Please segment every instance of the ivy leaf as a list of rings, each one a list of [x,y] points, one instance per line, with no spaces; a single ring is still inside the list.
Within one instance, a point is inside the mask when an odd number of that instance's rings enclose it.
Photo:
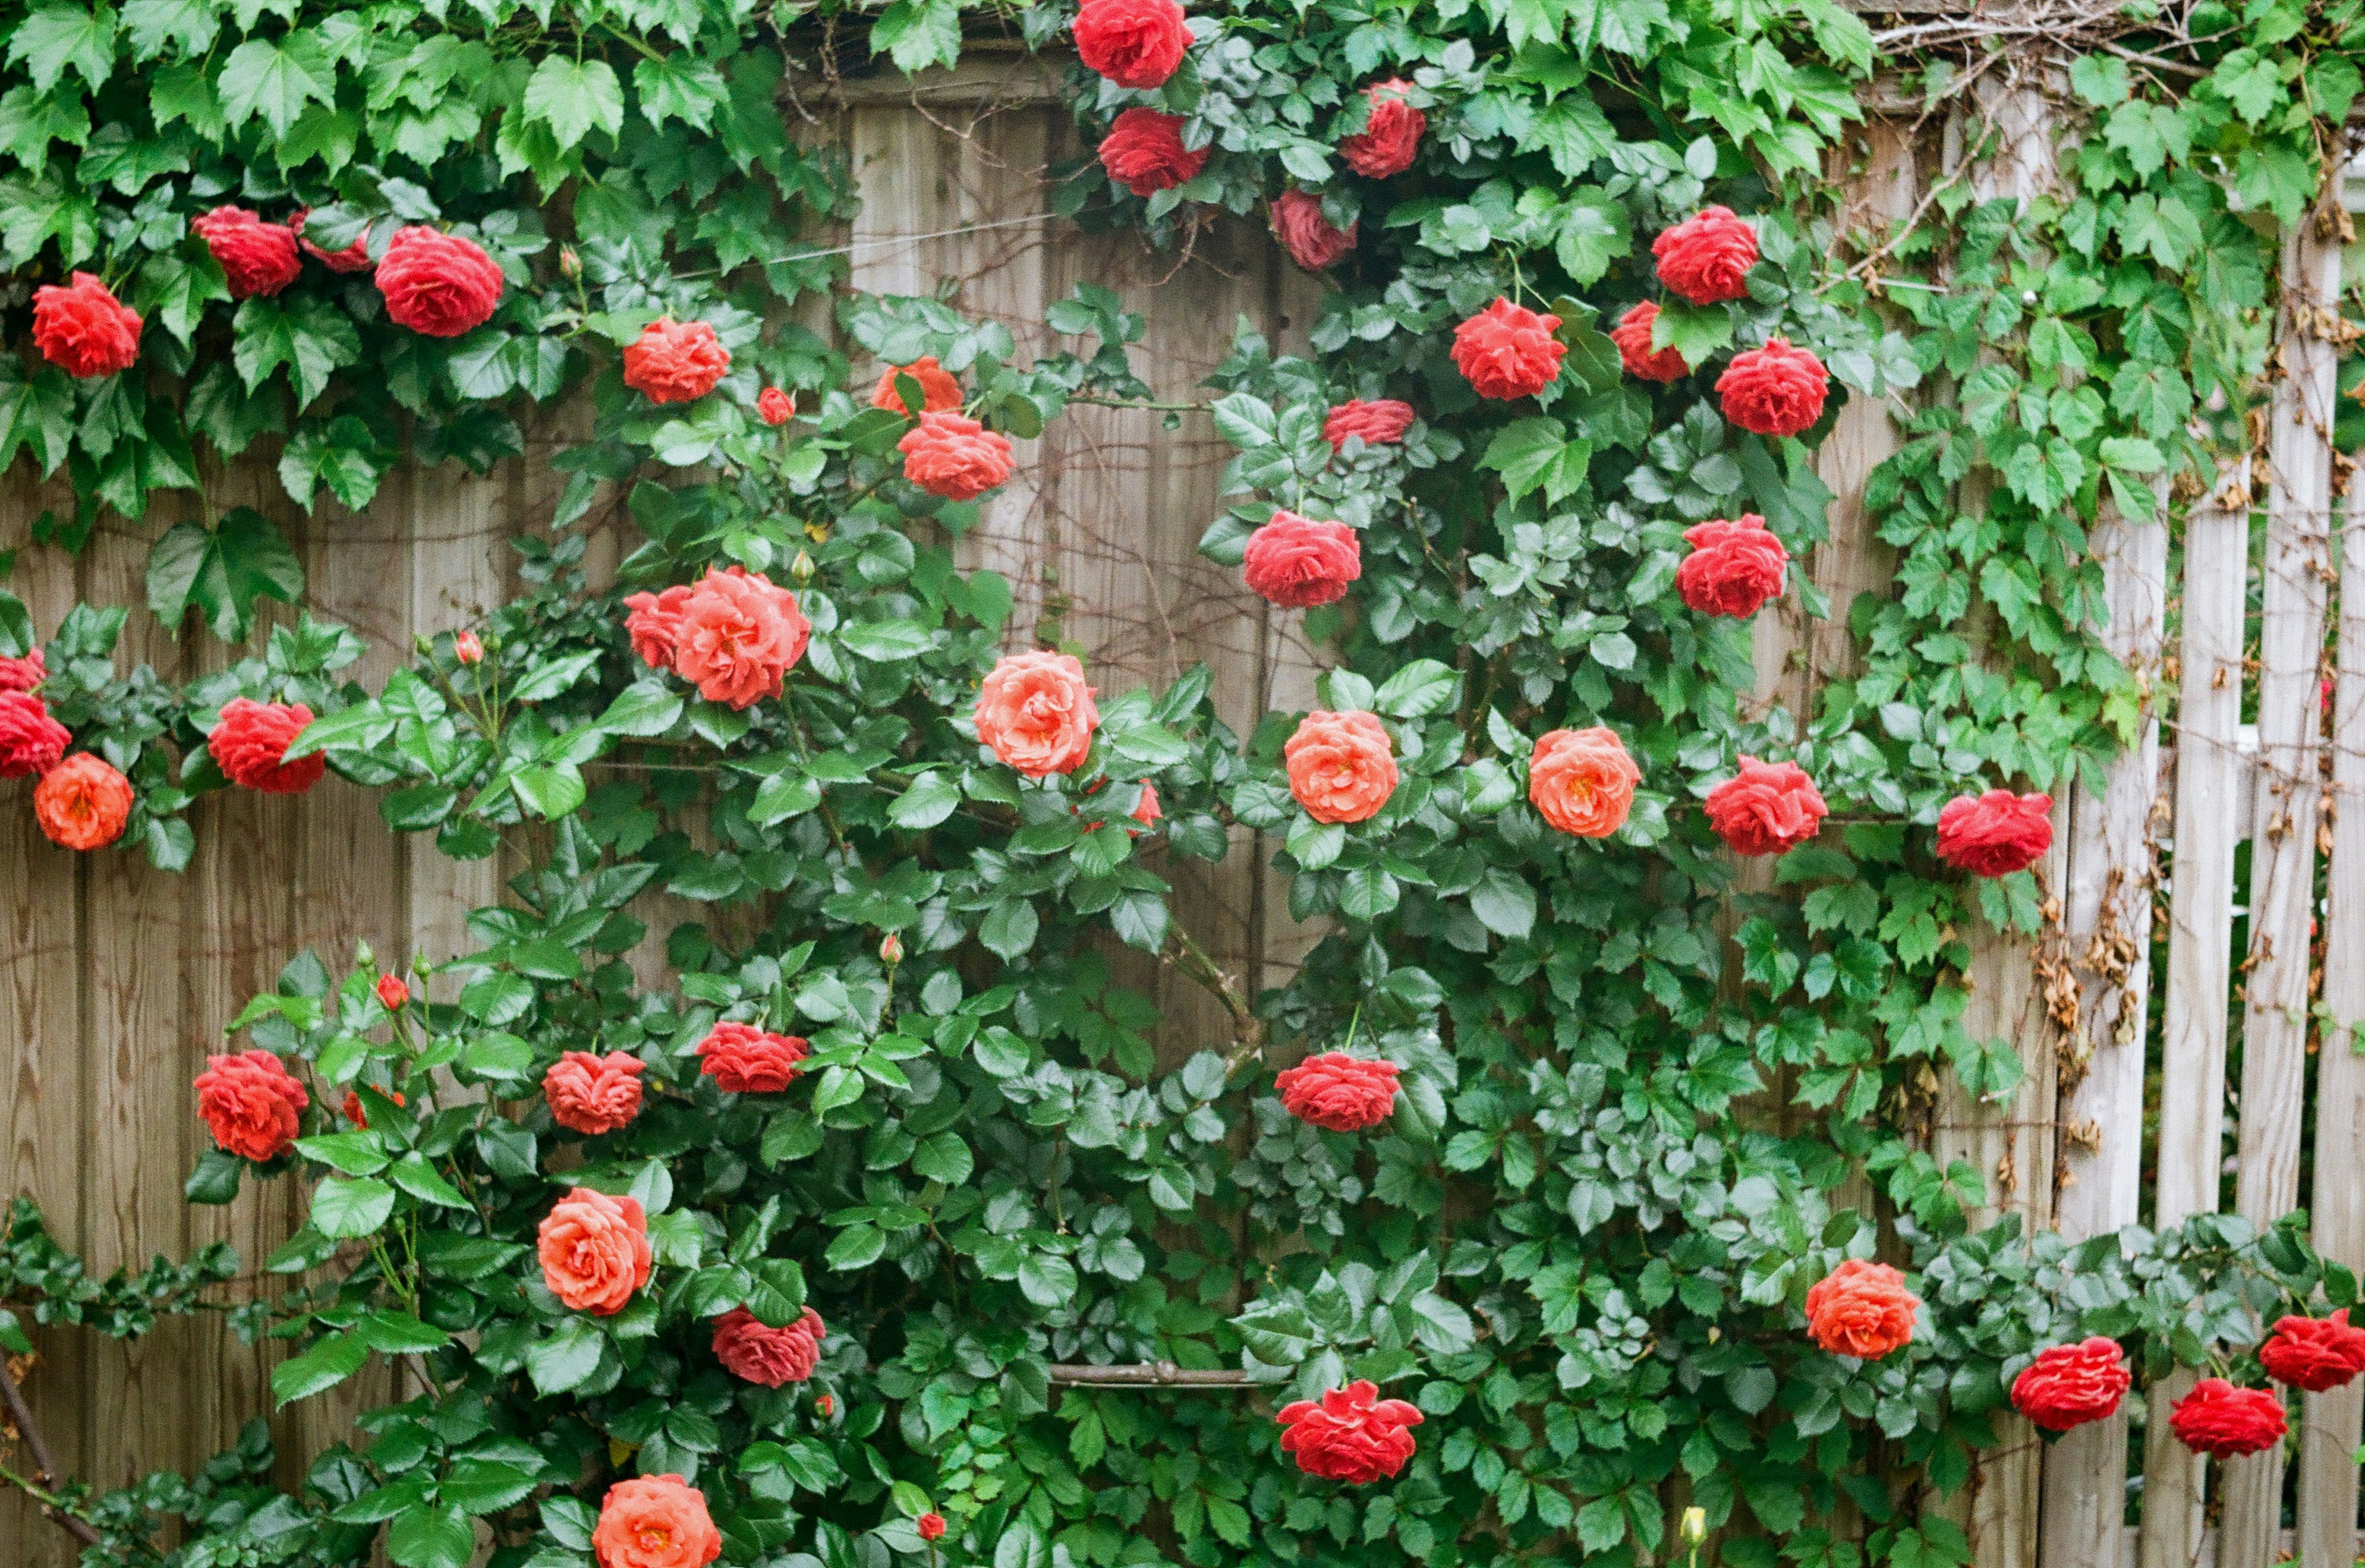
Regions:
[[[334,68],[314,34],[297,30],[275,42],[252,39],[234,50],[223,64],[217,84],[227,127],[233,129],[260,115],[275,138],[285,138],[308,102],[334,107]]]
[[[715,111],[728,102],[728,88],[720,72],[709,62],[684,50],[669,56],[644,58],[634,68],[633,82],[640,112],[652,127],[661,129],[667,118],[677,119],[692,130],[706,131]]]
[[[1611,263],[1631,253],[1631,235],[1625,206],[1598,193],[1586,192],[1574,198],[1562,211],[1553,253],[1576,284],[1588,286],[1606,274]]]
[[[122,25],[130,41],[130,60],[137,64],[163,53],[168,44],[177,44],[182,57],[202,56],[210,50],[219,30],[218,9],[207,0],[128,0],[121,13]]]
[[[1546,417],[1533,417],[1514,421],[1496,433],[1481,461],[1483,466],[1500,471],[1514,499],[1541,487],[1550,501],[1557,503],[1583,484],[1593,448],[1588,441],[1570,438],[1561,421]]]
[[[213,531],[193,521],[175,525],[151,549],[145,579],[151,609],[167,628],[177,628],[189,607],[196,607],[214,633],[226,642],[242,641],[252,622],[254,600],[266,597],[283,603],[295,603],[304,589],[305,577],[301,563],[273,524],[249,508],[233,509]]]
[[[309,511],[316,487],[324,483],[336,500],[350,510],[360,511],[368,506],[398,454],[383,444],[364,420],[353,415],[342,415],[331,421],[305,420],[284,451],[276,471],[289,497]]]
[[[621,85],[612,68],[598,59],[579,62],[555,52],[544,58],[528,82],[521,100],[525,118],[546,127],[561,151],[575,148],[595,128],[613,137],[622,133],[623,103]]]
[[[1651,346],[1653,351],[1673,347],[1682,353],[1687,364],[1696,369],[1712,354],[1732,345],[1732,316],[1722,304],[1699,308],[1672,299],[1664,302],[1654,322]]]
[[[241,302],[234,322],[233,361],[248,390],[256,389],[276,367],[286,366],[296,387],[299,410],[316,398],[336,369],[357,363],[361,353],[358,332],[350,318],[329,300],[308,296],[295,298],[286,305],[257,296]]]
[[[958,7],[955,0],[893,0],[872,27],[871,42],[872,53],[889,52],[897,67],[909,74],[934,65],[952,66],[958,61],[960,39]]]
[[[61,5],[38,8],[15,25],[6,57],[9,62],[25,64],[36,92],[46,95],[52,91],[65,69],[71,65],[93,91],[104,86],[112,73],[117,23],[115,11],[103,4],[83,7]]]

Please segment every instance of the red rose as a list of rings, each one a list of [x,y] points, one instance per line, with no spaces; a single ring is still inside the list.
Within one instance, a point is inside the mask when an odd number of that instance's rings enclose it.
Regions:
[[[2287,1432],[2287,1417],[2281,1398],[2267,1390],[2236,1387],[2225,1380],[2213,1377],[2201,1380],[2187,1397],[2173,1406],[2169,1422],[2175,1436],[2190,1450],[2223,1459],[2259,1452],[2277,1445]]]
[[[2041,1428],[2060,1432],[2114,1415],[2131,1384],[2131,1376],[2119,1345],[2110,1338],[2095,1337],[2075,1345],[2057,1345],[2045,1350],[2015,1378],[2010,1393],[2014,1408]]]
[[[1353,252],[1360,224],[1352,223],[1343,231],[1334,227],[1323,215],[1320,197],[1299,188],[1293,188],[1272,199],[1269,205],[1271,227],[1296,264],[1308,272],[1323,272]]]
[[[1138,90],[1160,87],[1177,70],[1192,40],[1182,7],[1172,0],[1085,0],[1071,28],[1079,55],[1086,66],[1121,87]]]
[[[728,370],[732,359],[710,323],[701,320],[680,322],[665,318],[646,325],[638,339],[622,351],[623,385],[644,394],[652,403],[662,405],[693,400],[710,392]]]
[[[1397,1474],[1413,1455],[1417,1445],[1408,1428],[1422,1423],[1423,1416],[1414,1406],[1401,1400],[1379,1400],[1374,1383],[1358,1379],[1345,1388],[1326,1393],[1318,1402],[1298,1401],[1282,1407],[1276,1418],[1283,1427],[1280,1448],[1295,1456],[1301,1472],[1320,1477],[1362,1485]]]
[[[1725,419],[1743,430],[1769,437],[1793,436],[1810,428],[1821,418],[1827,396],[1829,375],[1811,351],[1792,347],[1784,338],[1775,337],[1764,348],[1738,353],[1716,384]]]
[[[345,1095],[341,1108],[344,1117],[361,1130],[367,1130],[368,1126],[364,1106],[357,1090],[349,1090]],[[387,1090],[381,1092],[398,1107],[407,1104],[405,1097],[398,1092]]]
[[[299,1114],[309,1103],[305,1087],[287,1073],[278,1058],[267,1050],[253,1049],[241,1054],[207,1056],[207,1069],[193,1081],[198,1095],[198,1109],[219,1148],[253,1161],[268,1161],[289,1149],[299,1131]]]
[[[1624,371],[1639,379],[1669,384],[1687,375],[1690,368],[1680,352],[1672,347],[1653,351],[1651,346],[1660,309],[1656,304],[1645,301],[1630,308],[1608,335],[1618,348]]]
[[[1810,1335],[1820,1347],[1832,1353],[1867,1361],[1881,1359],[1911,1341],[1919,1299],[1906,1287],[1903,1275],[1894,1268],[1860,1260],[1847,1260],[1810,1289],[1805,1305]]]
[[[1359,439],[1367,446],[1398,443],[1417,415],[1412,406],[1395,399],[1365,400],[1358,398],[1330,408],[1323,430],[1324,439],[1336,450],[1342,449],[1349,437]]]
[[[233,206],[222,206],[192,219],[189,227],[204,240],[213,258],[221,266],[232,299],[276,296],[301,274],[301,263],[296,232],[286,226],[262,222],[253,212]]]
[[[28,692],[36,690],[47,678],[45,655],[41,647],[34,646],[22,658],[0,657],[0,692],[15,691]]]
[[[2275,1381],[2313,1393],[2323,1393],[2343,1386],[2365,1371],[2365,1330],[2349,1327],[2347,1309],[2341,1309],[2322,1319],[2290,1315],[2280,1319],[2258,1355],[2267,1374]]]
[[[1424,112],[1404,101],[1411,84],[1397,77],[1367,86],[1364,94],[1371,106],[1364,131],[1341,139],[1336,149],[1344,162],[1359,174],[1373,178],[1387,178],[1411,166],[1427,123]]]
[[[1746,274],[1759,258],[1758,241],[1754,228],[1723,206],[1712,206],[1661,233],[1652,244],[1659,278],[1664,286],[1694,305],[1706,305],[1747,297]]]
[[[35,817],[46,836],[62,847],[86,853],[114,843],[123,833],[135,796],[125,776],[98,756],[84,751],[66,758],[42,774],[34,792]]]
[[[714,1079],[720,1090],[738,1093],[767,1093],[781,1092],[801,1073],[801,1064],[811,1053],[806,1039],[767,1032],[745,1023],[723,1022],[716,1024],[695,1053],[702,1059],[701,1072]]]
[[[896,386],[899,377],[910,377],[922,388],[923,405],[916,414],[958,410],[965,400],[957,379],[942,368],[936,355],[926,355],[909,364],[890,366],[881,375],[870,398],[871,406],[913,416],[916,413],[903,400]]]
[[[2050,795],[2036,793],[2021,796],[1998,789],[1976,797],[1959,797],[1948,802],[1940,814],[1936,829],[1936,853],[1949,864],[1981,877],[2001,877],[2019,871],[2038,861],[2049,850],[2053,838]]]
[[[43,699],[26,691],[0,691],[0,778],[13,778],[46,773],[59,765],[73,737],[67,728],[51,718]]]
[[[234,783],[266,793],[302,794],[319,782],[325,769],[326,756],[319,752],[283,765],[285,750],[315,717],[308,705],[264,704],[241,697],[225,705],[207,745],[224,775]]]
[[[1814,838],[1828,809],[1812,781],[1794,763],[1769,764],[1743,756],[1735,778],[1716,786],[1705,799],[1705,812],[1712,827],[1734,853],[1747,857],[1777,854]]]
[[[1358,1058],[1336,1050],[1314,1055],[1277,1075],[1276,1082],[1284,1108],[1295,1117],[1313,1126],[1338,1132],[1356,1132],[1377,1125],[1392,1115],[1400,1069],[1392,1061]]]
[[[777,427],[789,421],[795,413],[794,396],[779,387],[767,386],[759,394],[757,404],[757,411],[759,418],[767,426]]]
[[[1246,585],[1271,603],[1285,608],[1305,608],[1330,603],[1343,598],[1361,572],[1360,542],[1355,531],[1342,521],[1312,520],[1278,509],[1270,521],[1253,532],[1246,543],[1243,565]]]
[[[825,1330],[824,1321],[810,1306],[793,1322],[778,1329],[766,1327],[745,1307],[737,1307],[715,1320],[712,1350],[727,1372],[743,1380],[771,1388],[809,1380],[816,1368]]]
[[[381,974],[375,986],[375,996],[388,1012],[398,1012],[408,1004],[411,995],[407,984],[398,974]]]
[[[1480,397],[1503,401],[1538,393],[1556,379],[1566,348],[1552,335],[1562,324],[1557,316],[1537,313],[1500,297],[1495,302],[1457,327],[1452,355],[1457,366]]]
[[[900,440],[897,450],[904,455],[904,478],[921,489],[950,500],[970,501],[1005,482],[1014,468],[1013,446],[1007,438],[957,412],[923,413],[917,424]]]
[[[662,670],[673,667],[676,647],[684,627],[683,610],[695,589],[689,585],[676,585],[657,593],[641,592],[627,596],[622,602],[627,610],[626,630],[634,653],[650,667]]]
[[[915,1521],[916,1531],[923,1541],[932,1542],[941,1538],[947,1531],[947,1523],[941,1515],[932,1511],[922,1514]]]
[[[1130,817],[1145,828],[1152,827],[1163,818],[1160,801],[1153,783],[1145,779],[1141,784],[1141,794]],[[1128,837],[1138,837],[1138,833],[1135,830],[1127,829]]]
[[[645,1066],[639,1058],[620,1051],[604,1057],[569,1049],[544,1075],[543,1091],[555,1124],[588,1136],[604,1135],[631,1124],[642,1107],[643,1091],[639,1079]]]
[[[34,290],[32,329],[36,347],[46,360],[81,379],[102,377],[128,369],[136,362],[143,318],[122,304],[97,276],[79,270],[72,274],[70,286],[43,286]]]
[[[1188,150],[1181,135],[1182,118],[1145,107],[1132,107],[1120,113],[1098,150],[1099,160],[1110,177],[1141,197],[1182,185],[1197,175],[1207,162],[1212,148]]]
[[[505,287],[500,267],[476,244],[423,225],[410,225],[396,231],[375,270],[375,283],[385,298],[390,320],[425,335],[447,339],[464,334],[490,319]]]
[[[1765,603],[1781,592],[1788,556],[1784,547],[1757,514],[1745,514],[1738,520],[1715,520],[1692,527],[1683,536],[1694,549],[1678,568],[1676,585],[1686,606],[1701,614],[1745,619],[1754,615]]]
[[[302,237],[308,210],[299,209],[291,215],[287,226],[297,237],[300,249],[321,262],[332,271],[342,274],[352,274],[366,270],[372,265],[368,252],[366,232],[344,249],[333,252],[326,251]]]

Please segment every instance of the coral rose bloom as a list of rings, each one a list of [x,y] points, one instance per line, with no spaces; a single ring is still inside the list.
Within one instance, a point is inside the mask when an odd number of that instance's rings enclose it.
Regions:
[[[661,405],[690,401],[708,394],[728,371],[732,358],[711,324],[700,319],[682,323],[663,318],[645,326],[638,339],[622,351],[623,385],[643,394],[653,403]]]
[[[1367,446],[1399,443],[1417,414],[1410,405],[1396,399],[1365,400],[1358,398],[1330,408],[1321,433],[1335,451],[1342,449],[1349,437],[1359,439]]]
[[[1379,1124],[1392,1115],[1400,1069],[1392,1061],[1358,1058],[1334,1050],[1312,1056],[1277,1075],[1276,1082],[1284,1108],[1293,1115],[1315,1126],[1339,1132],[1355,1132]]]
[[[1936,851],[1945,862],[1981,877],[2001,877],[2019,871],[2038,861],[2049,850],[2053,838],[2051,796],[2038,792],[2021,796],[2002,789],[1952,800],[1941,812],[1936,829]]]
[[[793,593],[772,584],[766,577],[735,567],[708,572],[680,603],[672,643],[672,664],[677,674],[695,684],[704,699],[743,710],[759,699],[781,695],[786,672],[799,663],[810,642],[811,627]]]
[[[1132,107],[1120,113],[1098,149],[1099,161],[1111,178],[1143,198],[1187,182],[1203,171],[1212,149],[1188,150],[1182,138],[1182,118],[1145,107]]]
[[[202,238],[223,272],[232,299],[276,296],[301,274],[301,262],[295,230],[286,226],[262,222],[253,212],[233,206],[222,206],[192,219],[189,228]]]
[[[1317,710],[1307,714],[1283,749],[1292,794],[1316,822],[1349,824],[1367,820],[1383,809],[1400,779],[1390,736],[1375,714],[1358,711],[1337,712]]]
[[[735,1308],[715,1320],[712,1350],[725,1370],[745,1381],[772,1388],[809,1380],[816,1368],[826,1328],[821,1316],[808,1306],[795,1322],[779,1328],[767,1327],[745,1307]]]
[[[1615,833],[1627,820],[1641,773],[1617,734],[1608,727],[1597,726],[1582,730],[1558,729],[1544,735],[1535,744],[1530,764],[1529,798],[1549,823],[1561,832],[1586,838],[1604,838]]]
[[[1003,657],[983,680],[973,717],[979,738],[999,759],[1030,778],[1071,772],[1085,761],[1099,719],[1093,689],[1087,686],[1082,664],[1072,655],[1036,650]]]
[[[488,320],[499,304],[505,285],[501,270],[481,248],[471,241],[423,225],[410,225],[396,230],[377,265],[374,280],[386,300],[388,317],[396,323],[428,336],[449,338],[462,335]]]
[[[1320,197],[1295,187],[1272,199],[1269,205],[1271,226],[1297,266],[1310,272],[1325,271],[1353,252],[1360,224],[1351,223],[1342,231],[1332,225],[1323,214]]]
[[[721,1554],[722,1540],[712,1522],[702,1492],[687,1484],[678,1473],[630,1478],[614,1484],[605,1495],[591,1542],[600,1568],[704,1568]]]
[[[126,777],[104,759],[91,753],[78,753],[48,770],[34,790],[35,815],[44,834],[56,845],[77,851],[92,851],[114,843],[122,834],[133,801],[133,791]]]
[[[368,252],[366,233],[341,251],[328,252],[302,236],[308,212],[300,209],[291,215],[287,226],[296,236],[300,249],[321,262],[332,271],[341,274],[351,274],[368,270],[372,264]]]
[[[35,346],[46,360],[79,378],[105,377],[129,368],[136,362],[143,318],[122,304],[97,276],[77,270],[67,286],[43,286],[34,290],[32,325]]]
[[[1743,756],[1736,777],[1713,788],[1703,804],[1710,825],[1734,853],[1746,857],[1778,854],[1815,837],[1828,809],[1812,781],[1793,763],[1770,764]]]
[[[1080,57],[1085,66],[1123,88],[1143,90],[1160,87],[1175,73],[1192,40],[1182,7],[1171,0],[1085,0],[1070,28]]]
[[[1832,1353],[1869,1361],[1881,1359],[1911,1341],[1919,1299],[1905,1285],[1903,1275],[1893,1267],[1860,1260],[1847,1260],[1810,1290],[1806,1308],[1810,1336],[1821,1348]]]
[[[1794,347],[1777,336],[1762,348],[1737,354],[1716,384],[1724,418],[1741,429],[1765,436],[1783,437],[1796,435],[1814,425],[1823,413],[1830,380],[1823,365],[1810,351]]]
[[[0,692],[33,692],[47,679],[45,655],[40,647],[35,645],[22,657],[0,657]]]
[[[270,1160],[291,1148],[299,1131],[299,1113],[310,1103],[304,1086],[288,1074],[277,1057],[266,1050],[253,1049],[241,1054],[207,1056],[207,1069],[195,1080],[199,1111],[218,1146],[229,1153],[255,1161]]]
[[[1254,532],[1247,543],[1243,561],[1246,585],[1270,602],[1284,608],[1306,608],[1338,601],[1361,574],[1360,542],[1354,529],[1339,521],[1312,520],[1278,509],[1270,521]]]
[[[1357,173],[1371,178],[1386,178],[1410,168],[1427,124],[1425,113],[1405,101],[1411,85],[1398,77],[1367,86],[1364,93],[1371,106],[1364,130],[1342,139],[1336,147],[1342,161]]]
[[[42,774],[58,766],[73,738],[70,731],[51,717],[42,698],[22,690],[0,691],[0,778],[12,778]]]
[[[1301,1472],[1320,1477],[1361,1485],[1396,1475],[1415,1452],[1416,1443],[1408,1428],[1423,1423],[1422,1414],[1407,1401],[1378,1399],[1375,1384],[1360,1379],[1345,1388],[1326,1393],[1319,1401],[1298,1401],[1282,1407],[1276,1418],[1284,1428],[1278,1446],[1295,1456]]]
[[[1566,348],[1552,335],[1562,324],[1558,316],[1538,313],[1502,297],[1456,328],[1452,355],[1460,371],[1481,398],[1503,401],[1539,393],[1557,377]]]
[[[1694,305],[1706,305],[1747,297],[1746,273],[1758,261],[1759,248],[1754,228],[1723,206],[1712,206],[1662,232],[1653,242],[1653,255],[1657,258],[1657,276],[1664,286]]]
[[[2349,1327],[2347,1309],[2341,1309],[2322,1319],[2295,1316],[2282,1316],[2258,1353],[2263,1369],[2275,1381],[2313,1393],[2324,1393],[2345,1385],[2365,1370],[2365,1330]]]
[[[904,455],[904,477],[917,487],[952,501],[969,501],[1005,482],[1014,466],[1011,442],[1001,433],[986,430],[981,422],[954,412],[923,413],[917,425],[899,441],[898,451]]]
[[[805,1038],[765,1031],[746,1023],[718,1022],[695,1051],[701,1059],[701,1072],[713,1079],[722,1091],[737,1093],[769,1093],[782,1091],[801,1073],[801,1064],[811,1052]]]
[[[944,370],[935,355],[926,355],[909,364],[889,366],[876,385],[870,400],[871,406],[914,417],[924,413],[958,410],[964,398],[958,382],[951,374]],[[923,406],[915,411],[903,402],[896,384],[900,376],[910,376],[922,389]]]
[[[241,696],[224,706],[207,746],[226,777],[240,786],[268,793],[291,794],[306,792],[322,778],[327,758],[318,752],[287,764],[282,761],[286,749],[315,717],[307,704],[265,704]]]
[[[545,1073],[541,1086],[556,1124],[589,1137],[613,1132],[632,1123],[642,1107],[643,1092],[640,1078],[645,1065],[638,1058],[622,1052],[602,1057],[588,1052],[566,1050]]]
[[[656,593],[640,592],[626,597],[622,602],[627,611],[626,631],[634,652],[650,667],[663,670],[673,668],[675,649],[683,627],[682,610],[694,590],[690,585],[677,585]]]
[[[643,1205],[632,1196],[620,1197],[577,1186],[558,1202],[539,1226],[537,1249],[546,1286],[570,1309],[608,1316],[622,1310],[651,1276],[653,1259]]]
[[[1624,372],[1640,379],[1670,384],[1688,374],[1689,367],[1681,353],[1673,346],[1653,351],[1652,344],[1660,307],[1646,300],[1629,308],[1608,335],[1618,348]]]
[[[2287,1417],[2281,1399],[2267,1390],[2237,1387],[2221,1378],[2202,1379],[2188,1396],[2173,1405],[2169,1420],[2172,1432],[2187,1449],[2223,1459],[2264,1451],[2281,1442],[2287,1430]]]
[[[1677,569],[1676,587],[1687,607],[1700,614],[1744,619],[1754,615],[1766,601],[1781,593],[1788,557],[1786,548],[1757,514],[1745,514],[1738,520],[1715,520],[1688,528],[1683,537],[1694,549]]]
[[[777,427],[789,421],[795,413],[795,401],[792,395],[777,386],[765,386],[759,394],[757,403],[757,413],[763,423],[770,427]]]
[[[2075,1345],[2057,1345],[2045,1350],[2014,1379],[2010,1394],[2014,1408],[2040,1428],[2059,1433],[2113,1415],[2131,1384],[2131,1376],[2119,1345],[2110,1338],[2095,1337]]]

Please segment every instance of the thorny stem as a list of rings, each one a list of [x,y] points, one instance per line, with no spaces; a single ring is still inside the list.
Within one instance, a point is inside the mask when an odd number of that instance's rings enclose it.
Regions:
[[[1169,924],[1168,945],[1161,957],[1219,1000],[1232,1017],[1237,1045],[1225,1062],[1227,1077],[1261,1057],[1266,1041],[1265,1025],[1255,1015],[1240,982],[1216,962],[1180,924]]]
[[[87,1545],[98,1545],[103,1538],[95,1522],[72,1502],[53,1490],[59,1479],[55,1458],[5,1361],[0,1357],[0,1399],[4,1399],[8,1416],[33,1457],[34,1473],[30,1478],[0,1465],[0,1478],[23,1492],[34,1501],[40,1512]]]

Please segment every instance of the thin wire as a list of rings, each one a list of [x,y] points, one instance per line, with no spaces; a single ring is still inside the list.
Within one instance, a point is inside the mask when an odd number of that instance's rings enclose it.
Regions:
[[[761,260],[752,264],[769,266],[854,253],[860,251],[891,246],[916,244],[941,238],[950,238],[1047,221],[1062,215],[1046,211],[1025,217],[983,223],[965,223],[956,227],[918,234],[900,234],[857,241],[839,247],[801,252],[791,255]],[[681,272],[674,275],[689,277],[718,274],[726,269],[717,268]],[[1114,209],[1107,207],[1083,211]]]

